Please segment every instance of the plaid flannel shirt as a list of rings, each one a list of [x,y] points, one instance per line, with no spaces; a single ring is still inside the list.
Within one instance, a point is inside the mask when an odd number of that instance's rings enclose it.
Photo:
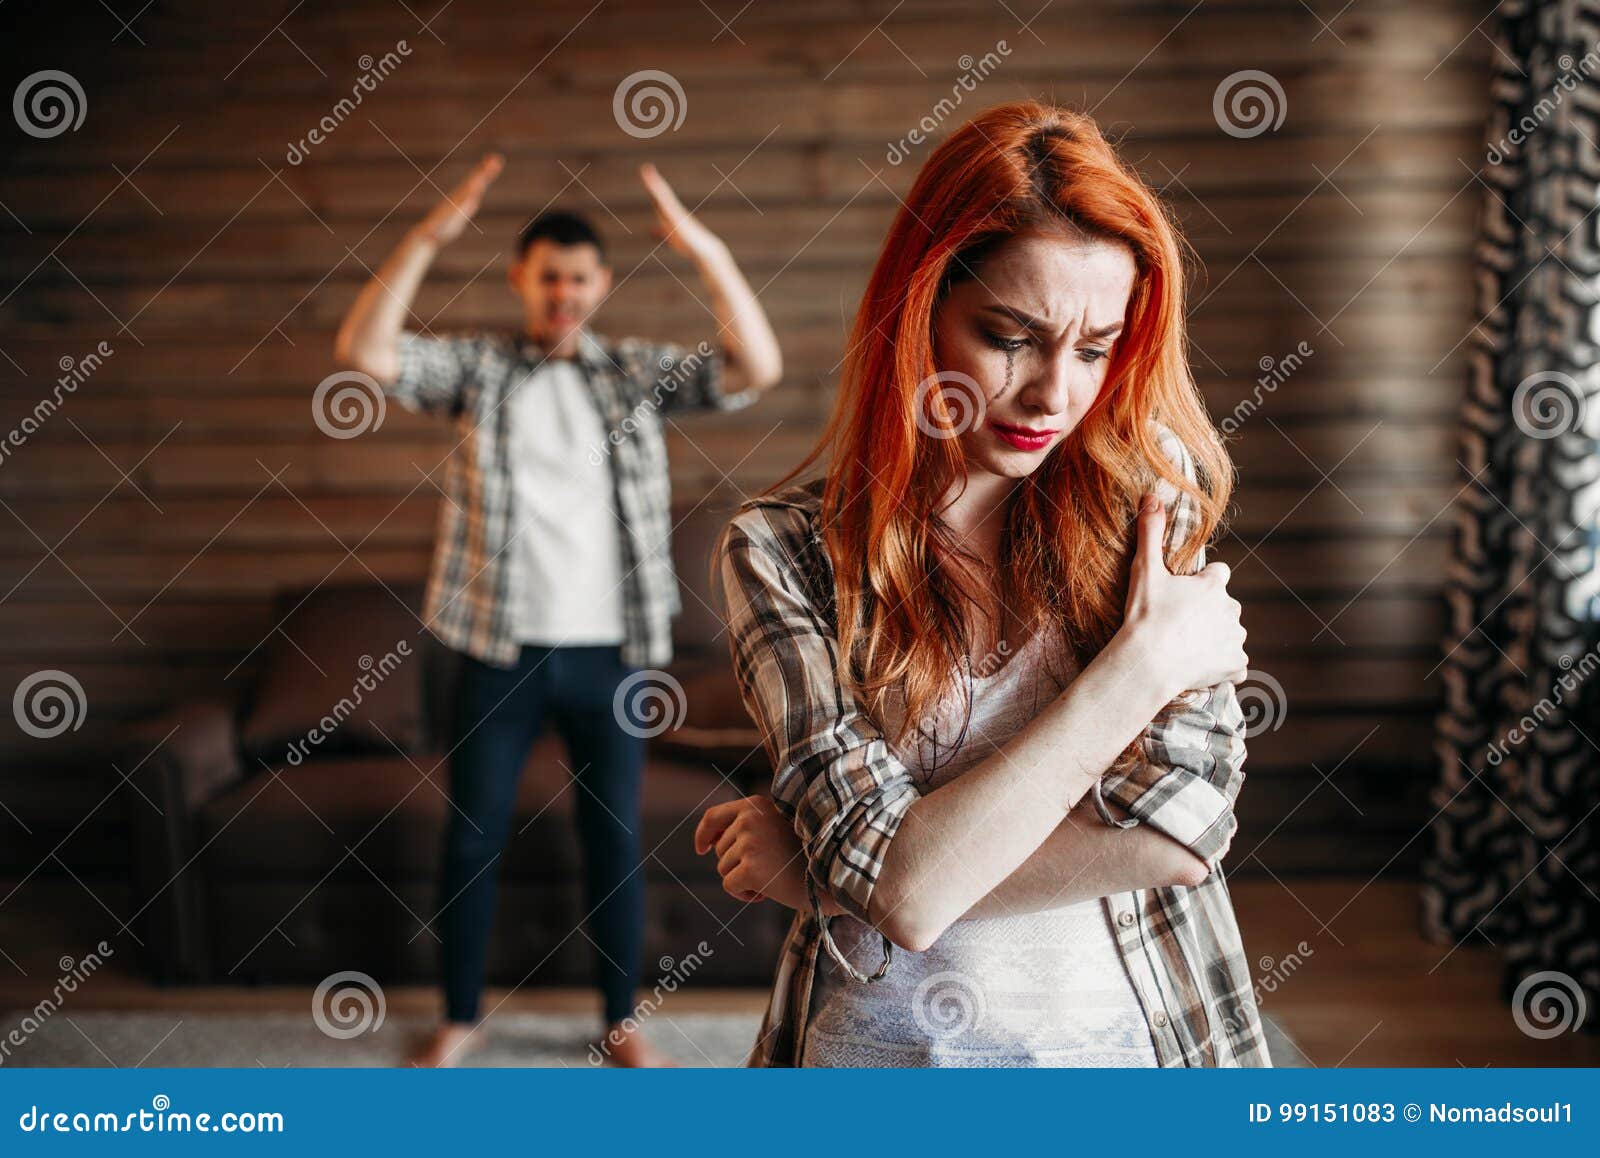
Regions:
[[[730,648],[744,703],[762,732],[774,770],[773,797],[801,839],[813,907],[797,912],[782,947],[767,1011],[746,1066],[796,1066],[802,1054],[817,954],[825,949],[854,975],[854,967],[835,945],[814,893],[818,883],[854,918],[863,921],[891,839],[920,791],[860,702],[846,695],[837,678],[837,625],[832,566],[819,527],[821,479],[744,502],[717,542],[715,570],[729,623]],[[1090,794],[1099,819],[1121,829],[1145,823],[1182,843],[1213,870],[1200,886],[1131,890],[1102,898],[1104,911],[1143,1009],[1160,1066],[1270,1067],[1243,944],[1218,860],[1237,826],[1232,807],[1243,782],[1245,720],[1231,682],[1186,697],[1184,709],[1147,729],[1140,739],[1152,762],[1139,773],[1102,776]],[[1158,488],[1169,507],[1168,558],[1182,544],[1195,523],[1194,502],[1163,481]],[[1192,456],[1164,427],[1162,442],[1189,479],[1196,477]],[[1127,817],[1113,818],[1106,801],[1119,805]],[[886,968],[893,968],[890,943],[884,938]]]
[[[405,331],[399,341],[399,373],[384,393],[412,411],[448,414],[454,418],[457,444],[449,457],[423,621],[448,646],[500,667],[513,666],[520,651],[512,620],[524,580],[510,547],[518,526],[510,457],[513,451],[510,398],[546,358],[539,345],[514,333],[489,333],[432,338]],[[696,350],[636,338],[610,339],[582,330],[576,359],[608,433],[607,444],[588,451],[610,459],[623,567],[624,662],[642,668],[663,668],[672,657],[671,620],[682,608],[670,551],[671,497],[663,419],[678,412],[740,409],[756,400],[755,392],[724,393],[724,354],[704,343]]]

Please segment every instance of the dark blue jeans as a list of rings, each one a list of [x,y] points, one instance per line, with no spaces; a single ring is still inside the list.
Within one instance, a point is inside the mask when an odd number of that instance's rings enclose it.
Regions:
[[[595,943],[597,972],[608,1025],[630,1015],[640,974],[646,884],[640,856],[640,793],[645,740],[623,728],[612,706],[620,682],[638,670],[622,661],[620,645],[524,646],[515,667],[505,670],[463,655],[453,717],[449,778],[452,800],[439,885],[446,1015],[453,1022],[477,1021],[503,853],[513,818],[518,782],[529,752],[548,719],[563,738],[576,783],[571,787],[583,856],[588,933]]]

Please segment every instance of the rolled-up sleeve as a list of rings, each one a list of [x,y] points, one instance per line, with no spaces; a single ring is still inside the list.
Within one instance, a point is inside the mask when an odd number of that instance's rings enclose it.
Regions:
[[[692,348],[673,343],[637,341],[632,352],[638,378],[637,386],[662,414],[738,410],[756,401],[757,392],[746,390],[731,393],[727,391],[726,356],[722,349],[707,341],[702,341]]]
[[[786,534],[768,520],[796,514],[787,508],[756,508],[738,514],[717,542],[713,575],[727,616],[732,659],[743,702],[761,732],[774,769],[773,796],[779,810],[791,818],[806,857],[812,908],[829,952],[853,977],[865,978],[833,942],[814,887],[818,883],[850,914],[869,924],[868,907],[889,846],[918,792],[907,767],[892,753],[881,731],[837,679],[837,640],[803,584],[795,556],[803,539],[800,532]],[[884,937],[885,969],[893,947]]]
[[[1224,682],[1180,698],[1177,706],[1156,719],[1139,740],[1146,762],[1131,772],[1108,774],[1095,784],[1091,796],[1103,822],[1123,829],[1146,823],[1181,843],[1215,871],[1238,826],[1233,807],[1245,779],[1245,719],[1233,682]],[[1172,560],[1198,522],[1198,515],[1191,497],[1164,483],[1156,489],[1170,508],[1167,556]],[[1161,442],[1189,481],[1197,478],[1191,453],[1164,427]],[[1127,813],[1126,819],[1113,818],[1105,802],[1114,802]],[[1206,566],[1203,546],[1193,563],[1196,571]]]
[[[481,341],[475,337],[434,337],[403,330],[397,342],[398,370],[395,380],[385,387],[385,393],[410,410],[423,413],[452,412],[459,409],[463,386],[476,366],[481,354]]]

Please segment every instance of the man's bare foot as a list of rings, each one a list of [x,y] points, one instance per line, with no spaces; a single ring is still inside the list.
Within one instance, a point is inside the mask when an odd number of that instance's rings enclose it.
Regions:
[[[483,1033],[473,1025],[466,1023],[447,1021],[440,1024],[431,1036],[407,1058],[407,1065],[420,1068],[451,1068],[459,1065],[466,1056],[480,1047],[483,1040]]]
[[[626,1068],[675,1068],[676,1064],[650,1044],[639,1027],[628,1030],[625,1022],[611,1025],[595,1049],[614,1065]]]

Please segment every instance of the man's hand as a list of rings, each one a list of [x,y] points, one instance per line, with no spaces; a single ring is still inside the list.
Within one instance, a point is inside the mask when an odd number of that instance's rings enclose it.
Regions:
[[[769,796],[755,795],[713,806],[705,811],[694,834],[696,854],[718,853],[717,867],[725,891],[741,901],[751,901],[771,898],[793,909],[807,908],[804,876],[805,862],[798,836]]]
[[[676,252],[692,258],[704,257],[722,248],[722,242],[685,208],[670,186],[652,164],[640,165],[639,174],[653,202],[657,217],[657,224],[653,232],[657,238],[663,240]]]
[[[437,246],[444,245],[458,238],[477,211],[490,184],[497,178],[504,166],[504,157],[497,153],[488,153],[482,158],[463,182],[430,211],[418,225],[416,231],[418,235]]]

